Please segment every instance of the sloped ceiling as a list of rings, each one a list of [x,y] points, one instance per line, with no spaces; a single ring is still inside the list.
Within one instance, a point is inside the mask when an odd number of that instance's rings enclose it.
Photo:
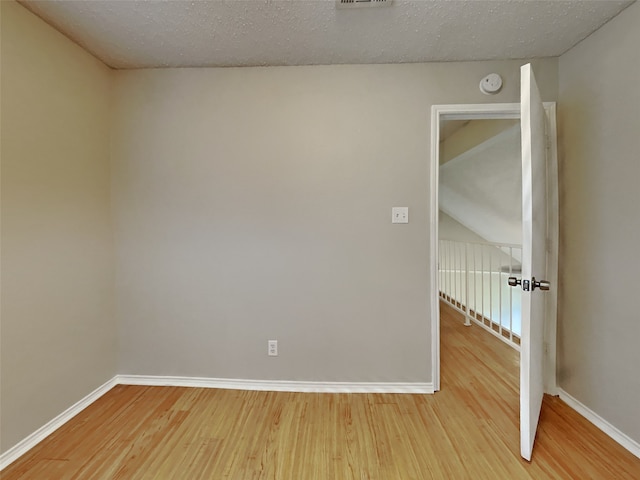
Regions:
[[[520,151],[520,124],[514,124],[500,133],[485,140],[440,166],[439,206],[441,210],[476,234],[490,242],[514,244],[522,244],[522,209],[521,205],[522,191]],[[471,129],[473,125],[468,125],[458,131],[461,136],[465,129]]]
[[[386,63],[504,59],[559,56],[631,4],[634,0],[394,0],[390,6],[378,8],[337,9],[335,0],[212,0],[208,1],[168,0],[21,0],[22,4],[113,68],[288,65]]]

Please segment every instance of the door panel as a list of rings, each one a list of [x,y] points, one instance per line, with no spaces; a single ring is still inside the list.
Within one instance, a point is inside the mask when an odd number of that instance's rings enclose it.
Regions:
[[[521,67],[521,120],[522,140],[523,222],[522,279],[523,283],[534,278],[539,281],[546,279],[546,247],[547,225],[546,186],[545,112],[531,66],[529,63]],[[527,461],[531,458],[544,392],[543,366],[544,352],[544,328],[545,300],[544,293],[539,289],[535,289],[532,281],[528,290],[523,286],[522,299],[522,321],[520,393],[520,412],[521,454]]]

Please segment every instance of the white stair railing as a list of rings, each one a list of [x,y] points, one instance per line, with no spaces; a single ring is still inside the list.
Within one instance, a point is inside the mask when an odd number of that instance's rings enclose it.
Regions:
[[[515,348],[519,350],[521,330],[521,290],[508,287],[508,277],[520,274],[521,245],[494,243],[474,243],[449,240],[439,240],[439,288],[440,298],[465,315],[465,324],[470,325],[472,321]]]

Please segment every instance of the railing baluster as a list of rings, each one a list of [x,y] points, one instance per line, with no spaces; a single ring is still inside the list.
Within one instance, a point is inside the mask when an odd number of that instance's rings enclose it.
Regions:
[[[508,297],[504,297],[502,290],[507,284],[503,281],[502,258],[508,251],[508,275],[512,276],[517,262],[513,254],[521,253],[521,246],[506,244],[471,242],[460,242],[449,240],[441,240],[439,244],[438,262],[439,266],[439,297],[465,316],[465,325],[475,323],[515,348],[519,350],[519,334],[514,333],[514,324],[516,320],[514,313],[515,307],[520,308],[520,304],[515,295],[519,293],[509,287]],[[506,314],[502,308],[508,308],[508,330],[506,326]]]
[[[454,265],[453,272],[454,290],[456,303],[457,305],[460,299],[459,297],[458,284],[458,274],[457,274],[459,267],[459,245],[456,243],[453,250],[454,254]]]
[[[499,331],[500,335],[503,335],[502,314],[502,291],[503,287],[502,278],[502,265],[501,258],[503,253],[501,249],[497,249],[498,257],[497,281],[498,295],[498,315]]]
[[[509,288],[509,330],[510,334],[509,339],[513,342],[513,292],[511,288]],[[513,268],[513,248],[509,246],[509,276],[512,276]]]
[[[446,262],[447,260],[447,294],[450,300],[452,296],[451,283],[451,248],[452,242],[448,242],[447,247],[447,252],[446,250],[447,257]]]
[[[484,264],[484,246],[481,246],[481,302],[481,306],[482,314],[481,319],[484,326],[485,322],[484,320],[485,316],[485,303],[484,299],[485,295],[484,296],[485,288],[484,290],[485,282],[484,277],[485,273]]]
[[[489,253],[489,318],[489,324],[493,329],[493,269],[493,252],[490,248],[486,248]]]
[[[476,253],[477,249],[475,243],[473,246],[473,316],[476,320],[478,317],[478,268],[476,265],[476,260],[478,257]]]
[[[469,254],[468,250],[469,244],[465,242],[464,246],[465,254],[465,266],[464,270],[465,286],[465,325],[470,326],[471,324],[469,310],[470,299],[469,294],[469,284],[470,280],[469,275]]]

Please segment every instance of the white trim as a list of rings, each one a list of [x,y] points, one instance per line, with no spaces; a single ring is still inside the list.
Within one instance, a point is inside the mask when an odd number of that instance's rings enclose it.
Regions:
[[[18,443],[0,456],[0,471],[26,453],[40,442],[110,390],[117,385],[175,386],[180,387],[212,388],[240,390],[261,391],[333,393],[388,393],[411,394],[434,394],[433,383],[409,382],[320,382],[298,381],[260,380],[166,376],[117,375],[72,406]]]
[[[118,384],[128,385],[173,386],[262,391],[336,393],[374,393],[431,394],[435,391],[433,383],[403,382],[323,382],[260,380],[249,380],[191,377],[165,376],[117,375],[111,379],[18,443],[0,456],[0,472],[5,468],[38,444],[48,436],[101,397]],[[560,399],[575,410],[634,455],[640,458],[640,444],[622,432],[563,390],[558,388]]]
[[[257,380],[167,376],[117,375],[117,384],[156,386],[173,386],[241,390],[291,392],[338,393],[393,393],[430,394],[434,393],[433,385],[429,383],[397,382],[323,382],[303,381]]]
[[[40,442],[110,390],[117,385],[175,386],[182,387],[211,388],[259,391],[299,392],[334,393],[388,393],[411,394],[434,394],[433,383],[407,382],[320,382],[298,381],[260,380],[166,376],[117,375],[40,428],[31,434],[0,456],[0,471],[26,453]]]
[[[438,261],[439,255],[438,251],[439,235],[438,229],[439,221],[439,154],[440,132],[440,116],[448,106],[432,105],[431,120],[431,154],[430,177],[430,214],[429,235],[430,266],[431,314],[431,353],[432,381],[435,391],[440,391],[440,322]]]
[[[636,441],[624,433],[587,407],[562,389],[558,387],[558,391],[560,399],[592,423],[602,431],[638,458],[640,458],[640,443]]]
[[[430,219],[429,232],[430,270],[429,274],[431,293],[431,356],[432,380],[434,391],[440,391],[440,320],[438,274],[438,246],[439,234],[438,230],[439,200],[439,165],[440,121],[444,119],[451,120],[458,120],[520,118],[520,103],[495,104],[470,104],[432,105],[431,112],[431,150],[429,174],[430,190]]]
[[[520,119],[520,103],[493,103],[491,104],[462,104],[432,105],[432,112],[436,112],[440,115],[446,117],[447,120],[502,119]]]
[[[554,396],[558,395],[557,374],[557,306],[559,285],[558,284],[559,242],[559,195],[558,184],[559,178],[557,146],[556,102],[545,102],[544,104],[547,120],[547,167],[550,173],[547,174],[547,238],[548,242],[547,249],[547,279],[552,287],[545,296],[545,314],[548,321],[545,325],[544,339],[545,345],[545,359],[544,386],[545,392]],[[556,208],[548,208],[554,204]]]
[[[5,452],[0,457],[0,471],[23,455],[67,422],[118,384],[116,376],[93,391],[47,423]]]

